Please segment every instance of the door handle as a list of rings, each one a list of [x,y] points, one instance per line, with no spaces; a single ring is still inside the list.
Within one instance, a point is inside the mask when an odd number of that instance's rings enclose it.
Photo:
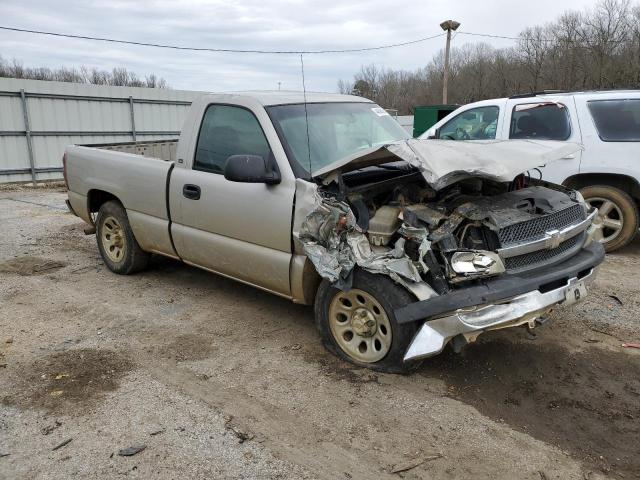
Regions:
[[[186,198],[194,200],[198,200],[200,199],[201,191],[200,187],[196,185],[190,184],[185,184],[183,187],[183,196]]]

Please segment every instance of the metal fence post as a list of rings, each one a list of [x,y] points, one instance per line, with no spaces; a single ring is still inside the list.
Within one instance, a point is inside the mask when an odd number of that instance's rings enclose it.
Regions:
[[[129,96],[130,113],[131,121],[131,127],[132,137],[134,142],[137,142],[136,135],[135,119],[134,108],[134,101],[132,96]]]
[[[36,178],[35,167],[34,154],[31,135],[30,121],[29,116],[26,97],[24,89],[20,90],[21,101],[22,105],[26,139],[30,166],[30,171],[32,179],[33,185],[36,186]]]

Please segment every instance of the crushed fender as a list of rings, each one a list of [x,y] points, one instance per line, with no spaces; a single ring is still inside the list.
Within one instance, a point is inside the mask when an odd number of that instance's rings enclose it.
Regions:
[[[406,281],[417,282],[422,281],[419,271],[405,252],[405,238],[399,238],[393,248],[378,247],[374,250],[363,230],[357,223],[355,215],[347,204],[332,198],[324,198],[317,194],[315,208],[307,215],[300,229],[299,239],[302,243],[304,252],[313,264],[320,276],[338,284],[348,283],[347,279],[356,265],[372,273],[387,275],[400,284]]]

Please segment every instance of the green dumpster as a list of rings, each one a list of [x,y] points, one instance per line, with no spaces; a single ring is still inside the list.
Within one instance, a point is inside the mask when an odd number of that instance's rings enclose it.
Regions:
[[[416,138],[423,133],[440,120],[459,107],[459,105],[427,105],[425,106],[418,106],[414,108],[413,137]]]

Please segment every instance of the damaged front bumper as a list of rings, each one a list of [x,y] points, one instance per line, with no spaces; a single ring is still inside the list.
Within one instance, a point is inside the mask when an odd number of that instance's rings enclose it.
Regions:
[[[407,323],[427,320],[418,331],[404,356],[405,361],[421,359],[440,353],[449,341],[460,335],[465,342],[474,341],[480,334],[486,331],[533,323],[557,304],[574,303],[586,295],[586,286],[595,278],[595,269],[604,260],[604,250],[601,244],[594,242],[569,259],[559,264],[539,270],[513,275],[504,275],[476,286],[456,290],[444,295],[404,306],[394,311],[398,323]]]

